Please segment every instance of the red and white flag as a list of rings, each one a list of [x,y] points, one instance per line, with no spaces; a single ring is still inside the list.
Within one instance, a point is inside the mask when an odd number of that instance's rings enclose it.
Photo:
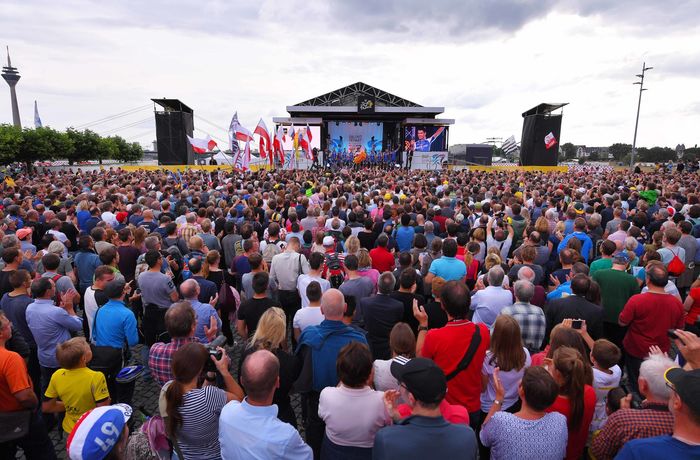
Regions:
[[[247,171],[249,168],[251,156],[250,149],[250,141],[247,141],[245,146],[242,163],[243,163],[243,168],[242,166],[243,171]]]
[[[555,137],[552,132],[550,132],[545,136],[544,141],[547,150],[551,148],[558,143]]]
[[[307,122],[306,129],[306,136],[309,143],[311,143],[312,140],[312,136],[310,128]]]
[[[262,158],[266,158],[268,153],[272,156],[272,148],[270,136],[267,128],[262,118],[261,118],[259,122],[254,131],[254,134],[258,134],[260,136],[259,145],[260,154]]]
[[[236,112],[234,114],[230,124],[229,133],[230,137],[235,140],[244,142],[253,141],[253,134],[247,129],[242,126],[239,121]]]
[[[286,140],[286,136],[285,136],[283,127],[279,126],[273,142],[274,148],[274,152],[278,155],[282,168],[284,165],[284,158],[285,160],[283,144]]]
[[[195,138],[187,136],[188,140],[192,147],[194,152],[199,154],[203,154],[214,149],[214,148],[218,146],[216,142],[208,135],[203,139]]]

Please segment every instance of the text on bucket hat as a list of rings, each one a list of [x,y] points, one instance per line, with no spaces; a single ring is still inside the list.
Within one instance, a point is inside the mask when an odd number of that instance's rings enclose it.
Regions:
[[[117,443],[125,426],[132,414],[132,408],[125,404],[116,404],[114,405],[98,407],[87,412],[80,417],[69,436],[66,446],[69,458],[73,460],[101,460],[107,456]]]

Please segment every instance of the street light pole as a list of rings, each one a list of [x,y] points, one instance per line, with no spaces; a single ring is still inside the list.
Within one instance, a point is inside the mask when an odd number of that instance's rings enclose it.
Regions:
[[[633,143],[630,161],[630,169],[633,169],[636,152],[636,143],[638,128],[638,124],[641,104],[642,92],[647,90],[643,88],[645,73],[648,69],[649,70],[653,69],[653,67],[646,67],[645,63],[644,61],[642,69],[642,73],[635,75],[641,80],[632,84],[640,85],[639,97],[638,101],[638,105],[636,117],[634,134]]]

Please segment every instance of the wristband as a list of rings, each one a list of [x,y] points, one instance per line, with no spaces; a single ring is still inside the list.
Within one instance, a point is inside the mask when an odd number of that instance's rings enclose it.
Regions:
[[[503,401],[495,400],[493,402],[494,405],[497,405],[502,406]]]
[[[419,326],[417,330],[419,332],[424,331],[428,331],[429,328],[426,326]]]

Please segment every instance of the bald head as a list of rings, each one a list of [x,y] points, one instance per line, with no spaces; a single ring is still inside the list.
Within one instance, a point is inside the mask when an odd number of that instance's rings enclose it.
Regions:
[[[190,299],[197,298],[200,292],[200,287],[196,280],[192,279],[185,280],[180,286],[180,291],[182,296],[186,299]]]
[[[521,267],[518,271],[517,275],[519,280],[526,280],[532,282],[530,283],[534,282],[535,276],[536,276],[534,270],[531,269],[533,268],[528,267],[524,266],[526,267]]]
[[[326,320],[335,320],[340,321],[342,319],[345,308],[345,301],[343,293],[337,289],[329,289],[322,295],[321,306],[321,311]]]
[[[278,381],[280,364],[278,359],[272,352],[265,350],[259,350],[248,356],[244,361],[241,368],[241,382],[247,394],[249,400],[256,402],[265,402],[269,399],[270,404],[275,390],[278,386]]]

